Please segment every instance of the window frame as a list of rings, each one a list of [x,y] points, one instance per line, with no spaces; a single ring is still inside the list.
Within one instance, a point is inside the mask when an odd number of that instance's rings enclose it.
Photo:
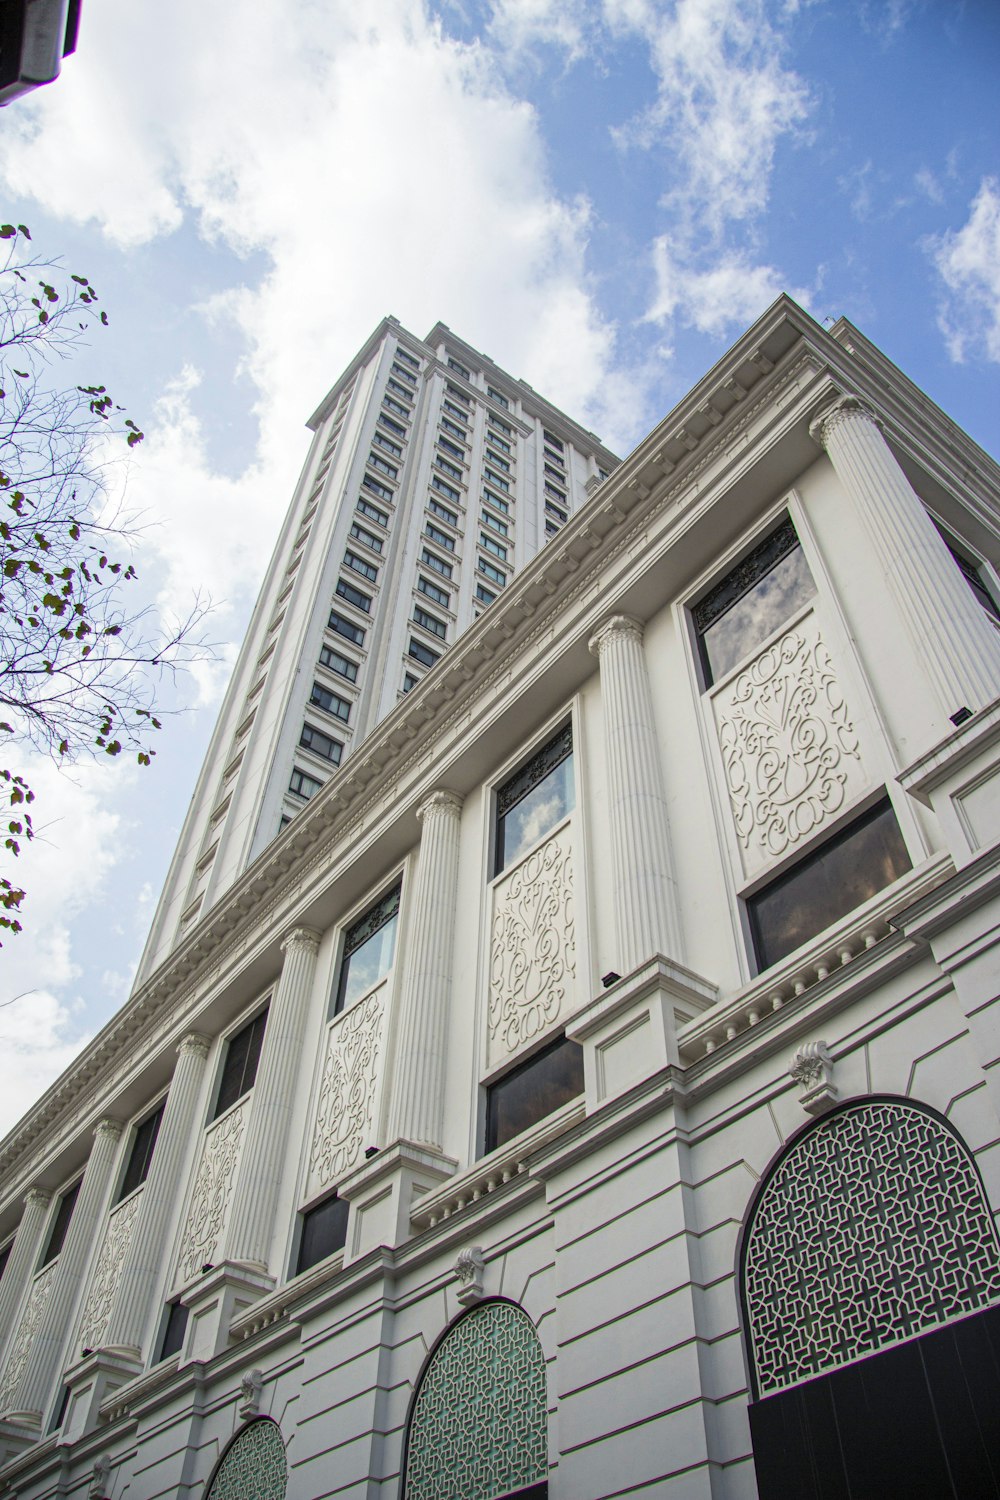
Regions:
[[[341,922],[337,946],[337,958],[329,1008],[329,1021],[348,1010],[385,979],[395,965],[402,907],[403,871],[399,870],[382,888],[381,894],[358,907]],[[397,921],[392,961],[373,986],[356,999],[345,1003],[350,971],[349,961],[363,946],[393,920]],[[385,904],[395,899],[394,909],[361,941],[348,950],[352,934],[369,922]]]
[[[262,1005],[222,1037],[223,1045],[217,1068],[217,1074],[213,1090],[213,1101],[208,1124],[213,1124],[243,1100],[253,1089],[259,1067],[261,1053],[266,1030],[271,996],[268,996]],[[255,1049],[253,1075],[249,1084],[226,1104],[222,1105],[223,1086],[233,1044],[249,1033],[250,1037],[247,1055],[242,1064],[240,1082],[246,1078],[248,1060]],[[259,1026],[259,1034],[253,1034]]]
[[[117,1206],[146,1182],[150,1171],[166,1104],[165,1094],[157,1104],[132,1124],[130,1133],[131,1137],[128,1154],[121,1176],[117,1195],[113,1207]],[[151,1138],[145,1148],[145,1161],[137,1168],[141,1175],[129,1186],[129,1180],[140,1144],[141,1133],[152,1124]]]
[[[533,742],[530,749],[516,757],[493,781],[490,800],[490,831],[489,878],[491,882],[498,880],[517,862],[551,836],[552,831],[573,814],[578,804],[576,767],[573,773],[573,803],[521,854],[511,858],[505,858],[505,839],[501,837],[501,821],[567,760],[575,759],[578,738],[574,713],[568,712],[548,724]],[[544,774],[537,777],[501,811],[505,792],[550,750],[555,755]],[[557,743],[568,736],[568,748]]]

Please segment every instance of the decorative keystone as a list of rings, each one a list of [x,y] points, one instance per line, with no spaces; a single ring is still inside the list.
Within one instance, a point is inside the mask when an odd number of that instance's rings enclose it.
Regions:
[[[260,1369],[254,1368],[244,1374],[241,1378],[240,1386],[241,1398],[239,1408],[239,1415],[241,1419],[247,1421],[257,1416],[260,1408],[260,1398],[263,1382],[263,1375]]]
[[[485,1268],[485,1261],[482,1249],[478,1245],[464,1248],[459,1254],[454,1265],[454,1272],[458,1286],[457,1297],[460,1303],[467,1306],[481,1300],[483,1295],[483,1280]]]
[[[790,1059],[789,1076],[803,1088],[798,1100],[805,1111],[812,1115],[820,1115],[837,1102],[840,1093],[833,1082],[834,1060],[825,1040],[803,1044]]]

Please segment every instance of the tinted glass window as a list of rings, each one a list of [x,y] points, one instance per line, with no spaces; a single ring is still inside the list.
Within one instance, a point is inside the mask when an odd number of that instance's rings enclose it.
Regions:
[[[584,1087],[583,1051],[579,1044],[561,1037],[557,1042],[507,1074],[488,1089],[486,1151],[493,1151],[583,1093]]]
[[[301,1273],[344,1247],[347,1235],[348,1203],[333,1195],[303,1215],[302,1232],[296,1274]]]
[[[533,845],[574,806],[574,789],[571,726],[567,725],[498,790],[495,873],[499,873]]]
[[[40,1266],[46,1266],[61,1253],[81,1184],[79,1181],[69,1189],[60,1198],[44,1254]]]
[[[766,969],[879,892],[912,867],[892,807],[886,800],[856,821],[848,829],[823,844],[747,902],[758,969]]]
[[[254,1084],[267,1017],[265,1009],[231,1038],[228,1044],[214,1117],[216,1118],[250,1090]]]
[[[693,609],[707,686],[734,667],[815,593],[815,587],[792,523],[787,519],[734,569]]]
[[[180,1350],[183,1344],[188,1318],[188,1308],[177,1301],[169,1303],[164,1334],[159,1354],[159,1359],[165,1359]]]
[[[136,1128],[128,1163],[119,1195],[119,1201],[127,1196],[146,1180],[149,1170],[156,1141],[165,1105],[161,1103],[158,1109]]]
[[[335,1006],[335,1014],[371,990],[388,971],[392,964],[400,901],[401,886],[397,886],[346,931]]]

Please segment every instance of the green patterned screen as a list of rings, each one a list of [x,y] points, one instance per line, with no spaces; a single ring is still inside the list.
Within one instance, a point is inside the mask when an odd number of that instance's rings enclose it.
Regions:
[[[277,1424],[269,1419],[255,1420],[235,1437],[224,1454],[208,1493],[207,1500],[284,1500],[287,1488],[288,1468],[285,1447]]]
[[[414,1405],[409,1434],[405,1490],[406,1500],[493,1500],[547,1478],[546,1376],[543,1352],[532,1322],[520,1309],[506,1302],[485,1303],[461,1320],[443,1340],[427,1368]]]

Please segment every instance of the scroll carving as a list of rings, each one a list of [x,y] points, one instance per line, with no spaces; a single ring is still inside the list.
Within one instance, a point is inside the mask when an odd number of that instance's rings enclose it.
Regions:
[[[105,1236],[83,1314],[78,1340],[79,1348],[98,1348],[102,1344],[142,1196],[142,1192],[136,1192],[115,1208],[109,1217]]]
[[[5,1411],[10,1407],[20,1383],[40,1321],[53,1286],[59,1261],[54,1261],[36,1275],[29,1294],[28,1300],[11,1343],[0,1387],[0,1411]]]
[[[807,838],[834,816],[850,797],[867,786],[856,731],[827,650],[812,618],[808,617],[766,649],[725,687],[714,702],[725,775],[745,872],[750,875]]]
[[[556,1023],[568,1008],[576,962],[572,860],[568,829],[563,829],[525,859],[495,891],[492,933],[489,1008],[489,1050],[491,1063],[516,1052]]]
[[[248,1101],[244,1099],[207,1132],[178,1261],[177,1274],[179,1282],[189,1282],[205,1265],[213,1260],[222,1237],[242,1141]]]
[[[383,986],[344,1012],[330,1029],[325,1063],[320,1087],[318,1111],[311,1149],[310,1166],[313,1188],[317,1190],[345,1174],[357,1161],[364,1146],[370,1144],[383,1028],[384,992]]]

